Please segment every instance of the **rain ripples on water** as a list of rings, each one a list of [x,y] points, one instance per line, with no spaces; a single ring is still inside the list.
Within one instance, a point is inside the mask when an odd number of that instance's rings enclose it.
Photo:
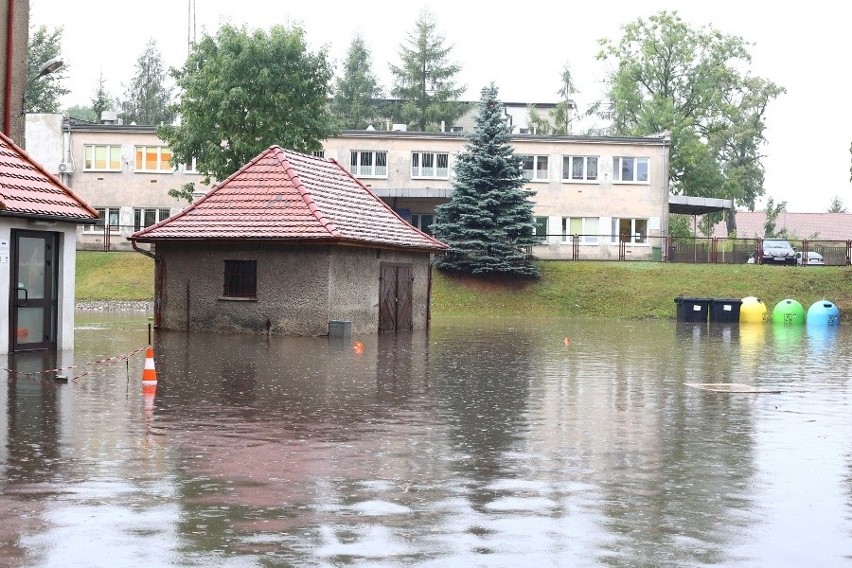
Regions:
[[[10,374],[0,400],[0,564],[14,566],[403,566],[718,566],[839,565],[852,556],[852,443],[849,405],[852,334],[846,325],[828,329],[585,320],[437,321],[428,334],[368,336],[343,340],[156,333],[153,340],[159,381],[153,405],[146,406],[140,386],[144,354],[90,368],[89,363],[132,352],[147,344],[147,320],[143,315],[79,313],[70,381]],[[30,370],[52,364],[33,355],[13,363]],[[705,384],[744,385],[726,393],[705,389]]]

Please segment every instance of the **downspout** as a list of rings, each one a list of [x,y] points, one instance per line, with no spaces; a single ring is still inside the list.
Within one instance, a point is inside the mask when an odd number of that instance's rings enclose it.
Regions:
[[[6,34],[6,56],[5,67],[6,73],[5,82],[4,105],[4,133],[11,138],[11,133],[12,111],[11,107],[12,97],[12,71],[14,42],[13,38],[14,8],[15,0],[9,0],[7,17]]]

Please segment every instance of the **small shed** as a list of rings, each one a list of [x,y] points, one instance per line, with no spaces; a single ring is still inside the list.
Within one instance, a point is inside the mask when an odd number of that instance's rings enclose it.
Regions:
[[[155,257],[155,325],[160,329],[305,335],[327,335],[331,322],[345,322],[353,334],[422,329],[428,325],[431,282],[431,254],[443,252],[449,247],[407,223],[337,162],[272,146],[180,213],[135,233],[130,238],[135,249]],[[150,250],[141,249],[138,243],[150,243]]]
[[[0,326],[0,353],[39,350],[72,350],[74,341],[75,272],[76,262],[76,225],[82,223],[92,224],[98,220],[98,212],[88,205],[9,138],[0,133],[0,294],[9,310],[5,325]]]

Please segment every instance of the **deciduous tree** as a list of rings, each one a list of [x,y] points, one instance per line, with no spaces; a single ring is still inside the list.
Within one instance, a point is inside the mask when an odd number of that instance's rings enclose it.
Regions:
[[[371,69],[372,62],[370,53],[361,36],[357,34],[353,39],[348,51],[342,74],[337,80],[331,110],[334,115],[346,129],[363,129],[372,124],[377,118],[377,112],[376,99],[382,96],[382,92],[377,80]]]
[[[149,39],[144,50],[137,60],[132,81],[125,88],[124,98],[121,102],[121,116],[126,124],[134,123],[145,125],[167,124],[172,122],[174,115],[169,106],[171,102],[171,89],[167,84],[167,73],[162,61],[161,55],[155,40]]]
[[[458,100],[465,89],[456,85],[455,78],[461,68],[458,64],[450,63],[448,59],[453,46],[446,46],[444,37],[437,33],[435,17],[425,9],[419,17],[405,44],[400,47],[401,65],[391,65],[390,69],[394,77],[394,85],[391,94],[403,100],[400,115],[407,124],[422,131],[439,128],[442,121],[448,126],[465,112],[465,105]]]
[[[51,59],[60,58],[63,27],[58,27],[50,31],[42,24],[31,34],[28,45],[27,70],[28,81],[25,93],[23,111],[27,113],[57,113],[61,107],[60,98],[71,92],[62,85],[69,67],[65,64],[61,69],[38,78],[39,72],[43,65]]]
[[[520,157],[515,156],[510,142],[511,132],[502,103],[497,99],[498,89],[492,85],[483,89],[473,132],[469,137],[464,150],[456,158],[453,181],[453,193],[448,203],[438,206],[436,210],[436,221],[432,227],[437,236],[451,246],[451,250],[437,261],[437,266],[445,270],[476,274],[492,274],[527,277],[538,277],[538,271],[526,249],[539,242],[534,235],[532,192],[525,189]]]
[[[320,150],[322,140],[335,133],[334,119],[329,111],[328,100],[333,73],[324,50],[313,53],[308,50],[304,33],[300,28],[275,25],[267,30],[251,31],[225,24],[214,36],[205,34],[194,46],[184,66],[172,72],[182,93],[179,102],[170,108],[180,117],[180,124],[158,126],[158,135],[170,145],[175,163],[187,162],[196,157],[197,170],[206,175],[205,184],[212,178],[222,180],[272,144],[304,152]]]
[[[599,113],[611,121],[609,134],[638,136],[669,132],[671,137],[670,178],[672,191],[679,194],[730,199],[739,205],[754,209],[755,200],[765,193],[763,186],[764,174],[761,151],[764,143],[765,113],[768,104],[784,92],[783,88],[765,79],[751,75],[748,70],[751,59],[746,42],[741,37],[726,35],[708,26],[697,29],[690,27],[675,13],[662,12],[647,19],[640,19],[624,27],[620,41],[603,40],[599,59],[614,62],[614,69],[609,78],[606,99],[595,106]]]
[[[786,228],[779,231],[776,230],[776,222],[778,217],[781,212],[786,211],[786,201],[782,201],[776,205],[773,198],[769,197],[767,201],[764,226],[764,238],[786,238],[787,234]]]

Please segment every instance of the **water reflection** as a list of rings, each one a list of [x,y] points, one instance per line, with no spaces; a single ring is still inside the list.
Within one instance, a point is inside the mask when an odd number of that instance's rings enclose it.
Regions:
[[[157,566],[371,565],[482,566],[584,565],[676,566],[833,565],[852,553],[849,416],[850,333],[844,325],[827,330],[748,325],[576,320],[438,321],[428,333],[349,338],[267,338],[174,333],[156,334],[154,343],[159,381],[153,406],[146,410],[141,388],[142,354],[125,362],[88,368],[86,363],[133,351],[147,343],[145,316],[87,316],[79,320],[74,358],[82,377],[65,384],[43,379],[7,379],[0,419],[0,504],[6,514],[0,524],[0,546],[13,566],[136,566],[140,557]],[[691,387],[696,383],[733,383],[782,390],[778,395],[717,393]],[[39,367],[56,363],[20,359],[14,365]]]

